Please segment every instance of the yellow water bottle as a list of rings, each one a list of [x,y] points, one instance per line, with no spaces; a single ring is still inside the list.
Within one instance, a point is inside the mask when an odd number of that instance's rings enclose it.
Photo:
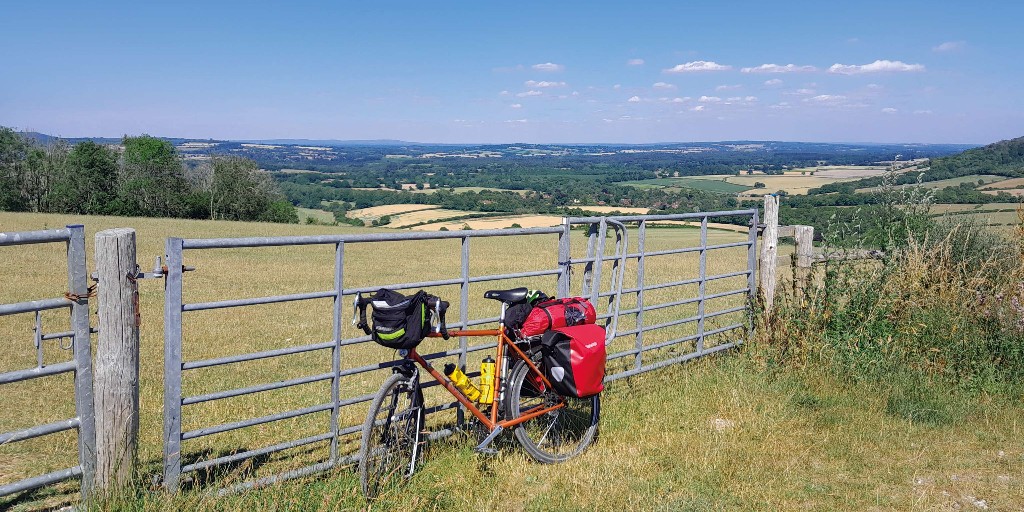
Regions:
[[[479,400],[481,396],[480,390],[472,383],[467,375],[463,372],[453,363],[447,363],[444,368],[444,372],[458,389],[470,400],[475,402]]]
[[[481,391],[480,404],[489,404],[493,403],[494,397],[495,369],[495,360],[488,355],[481,363]]]

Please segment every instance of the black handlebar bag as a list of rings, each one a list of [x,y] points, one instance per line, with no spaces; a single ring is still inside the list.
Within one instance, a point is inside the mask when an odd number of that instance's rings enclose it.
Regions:
[[[372,339],[380,345],[390,348],[404,350],[415,348],[431,331],[431,316],[427,303],[432,296],[421,290],[409,297],[389,289],[381,289],[373,295],[358,300],[361,318],[361,327],[366,328],[365,308],[368,303],[373,308],[371,313],[372,325],[370,332]]]

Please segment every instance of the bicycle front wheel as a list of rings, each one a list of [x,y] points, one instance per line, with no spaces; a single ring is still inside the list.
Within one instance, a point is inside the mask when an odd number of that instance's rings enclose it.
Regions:
[[[517,440],[531,457],[542,463],[557,463],[565,461],[583,452],[594,440],[597,434],[600,405],[599,397],[595,395],[584,399],[560,396],[545,387],[538,377],[523,360],[519,360],[510,373],[508,384],[507,411],[509,419],[519,418],[534,408],[564,403],[562,408],[541,415],[521,423],[515,427],[514,434]]]
[[[359,470],[363,493],[369,500],[400,485],[414,472],[419,449],[419,433],[423,423],[422,400],[411,377],[396,373],[387,379],[371,404],[363,430],[359,458]]]

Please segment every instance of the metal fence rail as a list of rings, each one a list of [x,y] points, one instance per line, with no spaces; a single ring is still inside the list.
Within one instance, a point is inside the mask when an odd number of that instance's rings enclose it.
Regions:
[[[723,294],[706,294],[705,283],[737,276],[753,277],[752,266],[720,275],[706,276],[705,261],[709,252],[734,247],[747,247],[752,255],[756,238],[743,242],[714,245],[707,244],[707,218],[750,217],[752,237],[756,236],[756,210],[687,214],[689,215],[567,218],[560,227],[545,228],[259,238],[211,239],[168,239],[166,246],[167,265],[165,303],[164,485],[170,490],[178,489],[182,474],[205,470],[290,449],[326,443],[330,454],[324,462],[234,486],[238,489],[306,475],[353,462],[355,457],[340,453],[339,439],[361,433],[362,424],[342,424],[339,418],[341,409],[372,400],[372,394],[343,393],[341,378],[393,367],[394,360],[342,369],[341,348],[370,341],[369,335],[343,339],[342,323],[353,296],[386,287],[405,290],[441,286],[459,286],[459,319],[449,319],[450,325],[462,328],[497,322],[497,317],[469,318],[470,284],[492,282],[499,288],[503,280],[547,277],[556,280],[558,296],[569,296],[578,288],[580,295],[590,297],[607,327],[609,338],[635,336],[634,349],[609,355],[609,359],[635,356],[635,367],[608,377],[612,380],[672,363],[667,361],[645,362],[644,354],[659,347],[642,345],[643,333],[671,326],[643,323],[642,312],[673,306],[669,304],[643,305],[644,292],[689,284],[699,284],[699,297],[685,299],[678,304],[697,303],[700,315],[688,320],[698,324],[697,350],[683,359],[734,346],[742,340],[709,348],[702,345],[707,337],[741,328],[743,324],[704,331],[704,318],[745,311],[745,306],[704,313],[705,303],[715,298],[750,292],[750,286]],[[262,297],[189,303],[183,301],[184,252],[211,249],[277,247],[278,246],[325,245],[334,247],[334,281],[332,289]],[[331,339],[281,348],[188,361],[182,351],[184,313],[216,309],[331,299]],[[451,240],[460,242],[459,270],[456,274],[435,280],[346,287],[346,246],[380,242],[412,242],[421,240]],[[187,397],[182,394],[182,374],[195,370],[319,351],[330,358],[331,371]],[[314,383],[330,384],[330,395],[314,405],[182,432],[182,415],[191,405]],[[182,460],[182,444],[196,439],[278,421],[328,413],[321,432],[271,445],[199,460]],[[549,267],[520,272],[475,275],[470,272],[471,240],[492,237],[536,237],[558,235],[557,259]],[[644,243],[648,222],[689,220],[702,219],[700,246],[644,254]],[[645,282],[644,265],[646,258],[687,252],[700,252],[700,277],[695,280],[657,283]],[[427,360],[455,356],[464,368],[468,353],[494,347],[493,339],[471,346],[467,338],[460,338],[457,347],[424,356]],[[588,225],[586,256],[573,258],[570,237],[573,225]],[[626,225],[637,224],[638,248],[630,252]],[[617,333],[619,321],[629,315],[637,319],[636,329]],[[621,291],[636,295],[639,305],[621,310]],[[628,260],[640,264],[636,274],[626,272]],[[433,406],[434,411],[453,409],[457,402]],[[636,280],[636,284],[625,288],[625,279]],[[581,269],[582,279],[574,280],[571,276]],[[614,244],[606,243],[614,235]]]
[[[749,305],[745,299],[741,305],[709,311],[708,302],[732,296],[744,296],[753,299],[756,290],[755,281],[758,210],[744,210],[668,215],[616,216],[607,219],[636,227],[637,235],[637,247],[625,255],[625,259],[635,263],[635,286],[620,289],[621,294],[634,295],[637,306],[618,311],[619,317],[633,316],[636,322],[633,329],[616,331],[615,338],[634,337],[633,348],[608,354],[608,361],[634,357],[631,367],[609,374],[605,379],[609,382],[734,347],[743,342],[749,329],[749,315],[742,321],[706,330],[706,320],[749,311]],[[645,248],[650,224],[681,221],[700,221],[700,240],[697,246],[649,251]],[[698,252],[698,274],[695,278],[671,281],[651,282],[645,271],[649,260],[653,257],[682,254]],[[747,241],[715,244],[708,244],[708,223],[711,218],[718,220],[740,220],[749,227]],[[733,248],[746,248],[746,267],[715,275],[708,275],[708,259],[714,252]],[[695,304],[697,309],[692,316],[651,324],[644,317],[644,312]],[[683,288],[689,285],[697,285],[696,293],[676,300],[654,304],[645,303],[645,295],[655,290]],[[694,324],[695,333],[651,344],[645,344],[644,335],[687,324]],[[745,276],[745,286],[725,290],[715,293],[707,293],[707,283]],[[645,360],[645,354],[675,348],[673,355],[650,361]],[[730,341],[707,346],[705,341],[714,336],[728,333],[734,335]],[[597,218],[581,218],[574,221],[589,222]],[[611,296],[608,291],[600,296]],[[614,298],[620,301],[621,295]]]
[[[0,316],[27,313],[35,313],[35,345],[37,364],[31,368],[0,373],[0,385],[21,382],[70,372],[74,373],[76,417],[11,432],[0,433],[0,446],[74,429],[78,430],[78,465],[14,482],[0,485],[0,497],[34,489],[81,476],[81,493],[84,498],[91,490],[95,466],[95,431],[92,380],[88,291],[84,231],[82,225],[70,225],[63,229],[8,233],[0,233],[0,246],[14,246],[32,244],[65,242],[67,247],[68,293],[66,297],[45,299],[9,304],[0,304]],[[40,311],[70,308],[70,331],[43,334]],[[51,340],[61,341],[69,340],[72,353],[72,360],[51,364],[44,364],[44,342]]]

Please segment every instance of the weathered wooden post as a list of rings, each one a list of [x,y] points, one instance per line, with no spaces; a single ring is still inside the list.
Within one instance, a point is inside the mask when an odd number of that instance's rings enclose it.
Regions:
[[[796,284],[797,290],[801,292],[805,291],[809,283],[811,272],[811,267],[813,260],[813,246],[814,228],[811,226],[798,225],[794,227],[794,236],[796,244]]]
[[[97,457],[95,485],[99,491],[112,491],[129,483],[133,477],[136,467],[139,420],[139,346],[138,297],[135,229],[117,228],[96,233],[95,248],[98,284],[97,288],[98,310],[98,343],[94,367],[94,399],[96,415],[96,447]]]
[[[762,246],[759,263],[760,271],[759,275],[760,281],[759,285],[761,298],[765,313],[766,319],[771,317],[777,282],[776,275],[777,266],[779,198],[773,195],[764,195],[764,223],[765,227],[762,234]]]

